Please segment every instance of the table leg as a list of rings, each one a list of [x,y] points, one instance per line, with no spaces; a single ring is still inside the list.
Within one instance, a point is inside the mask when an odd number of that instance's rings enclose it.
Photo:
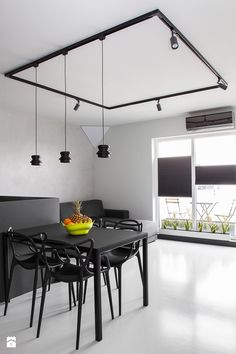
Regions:
[[[101,257],[100,253],[96,251],[95,253],[94,264],[94,297],[95,317],[95,338],[98,342],[102,340],[102,314],[101,293]]]
[[[143,304],[144,306],[148,306],[148,301],[149,303],[148,296],[148,242],[146,237],[144,240],[143,238]]]

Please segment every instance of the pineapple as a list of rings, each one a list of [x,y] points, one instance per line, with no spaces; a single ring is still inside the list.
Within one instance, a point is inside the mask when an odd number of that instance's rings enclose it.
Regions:
[[[82,222],[83,218],[83,213],[82,215],[81,210],[82,202],[81,202],[78,200],[77,200],[73,202],[74,208],[74,212],[72,216],[70,218],[73,223],[78,223]]]
[[[78,200],[77,200],[73,202],[74,206],[74,212],[72,216],[70,218],[71,222],[76,223],[85,223],[92,222],[92,219],[87,216],[82,214],[81,212],[82,202],[81,202]]]

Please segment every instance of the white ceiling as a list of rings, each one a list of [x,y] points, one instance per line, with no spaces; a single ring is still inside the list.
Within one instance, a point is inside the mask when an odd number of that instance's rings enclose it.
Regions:
[[[89,36],[155,9],[159,8],[208,60],[230,85],[226,91],[220,89],[169,99],[162,101],[162,111],[158,113],[155,102],[105,112],[106,126],[153,119],[184,115],[188,112],[236,105],[236,33],[235,28],[236,0],[174,0],[118,0],[89,0],[43,0],[39,1],[25,0],[0,0],[1,9],[0,18],[0,70],[1,74]],[[155,16],[154,18],[107,37],[104,43],[104,74],[105,104],[112,105],[215,84],[217,79],[181,42],[178,50],[173,51],[170,47],[170,30]],[[68,79],[67,86],[70,93],[99,102],[101,101],[101,42],[97,41],[70,52],[67,58]],[[33,87],[4,78],[0,81],[5,85],[4,91],[10,91],[9,95],[5,92],[5,108],[14,109],[27,114],[33,109]],[[39,82],[63,90],[63,55],[39,66],[38,73]],[[82,103],[78,112],[73,111],[74,100],[68,100],[68,119],[83,125],[99,125],[101,120],[101,109]],[[39,106],[40,114],[46,117],[63,117],[63,97],[40,90],[39,95]],[[33,70],[29,69],[21,75],[33,80],[34,76]]]

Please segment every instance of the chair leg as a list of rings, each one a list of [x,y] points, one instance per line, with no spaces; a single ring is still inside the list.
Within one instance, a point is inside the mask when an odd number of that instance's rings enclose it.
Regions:
[[[110,282],[109,271],[108,271],[102,274],[104,274],[106,278],[106,283],[108,294],[109,301],[111,314],[112,319],[114,319],[113,303],[112,298],[111,289]]]
[[[140,273],[142,282],[143,284],[143,275],[142,266],[140,253],[138,252],[136,255],[138,261]]]
[[[47,287],[47,283],[49,279],[49,273],[46,269],[43,282],[43,286],[41,300],[39,316],[38,322],[37,335],[36,337],[39,338],[40,334],[41,325],[43,313],[45,300]]]
[[[30,327],[32,327],[33,323],[34,312],[35,306],[36,295],[37,291],[38,275],[38,265],[35,269],[34,279],[33,288],[32,302],[31,309],[30,323]]]
[[[48,283],[48,291],[50,291],[51,283],[51,276],[49,276]]]
[[[87,290],[88,279],[86,279],[85,282],[84,290],[83,299],[83,305],[85,303]]]
[[[71,287],[73,300],[74,306],[76,306],[76,301],[74,288],[73,283],[71,283]]]
[[[122,274],[121,270],[122,268],[120,265],[118,268],[117,266],[118,274],[118,286],[119,284],[118,288],[119,304],[119,316],[121,316],[122,310],[122,301],[121,297],[122,285]]]
[[[104,285],[108,285],[106,283],[106,277],[104,272],[103,275]]]
[[[116,284],[116,287],[119,288],[118,279],[117,273],[117,269],[118,268],[114,267],[114,272]]]
[[[71,283],[68,283],[68,288],[69,302],[69,308],[70,312],[72,308],[71,302],[72,298],[71,300]]]
[[[15,266],[16,265],[14,261],[13,260],[11,265],[10,272],[10,276],[8,286],[6,300],[4,311],[4,316],[6,316],[7,312],[8,305],[10,298],[10,291],[13,275],[14,270]]]
[[[43,279],[44,277],[43,272],[43,268],[40,268],[41,280],[41,286],[43,286]]]
[[[80,332],[81,324],[82,305],[83,295],[83,281],[81,278],[79,289],[78,309],[77,322],[77,326],[76,343],[76,350],[79,349]]]

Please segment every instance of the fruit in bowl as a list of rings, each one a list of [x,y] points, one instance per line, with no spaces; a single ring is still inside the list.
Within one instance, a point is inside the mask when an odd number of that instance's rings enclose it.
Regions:
[[[81,207],[82,203],[78,201],[74,201],[74,211],[73,215],[68,218],[64,219],[62,223],[63,225],[67,230],[69,234],[74,235],[85,235],[89,232],[93,225],[93,222],[91,218],[81,213]]]

